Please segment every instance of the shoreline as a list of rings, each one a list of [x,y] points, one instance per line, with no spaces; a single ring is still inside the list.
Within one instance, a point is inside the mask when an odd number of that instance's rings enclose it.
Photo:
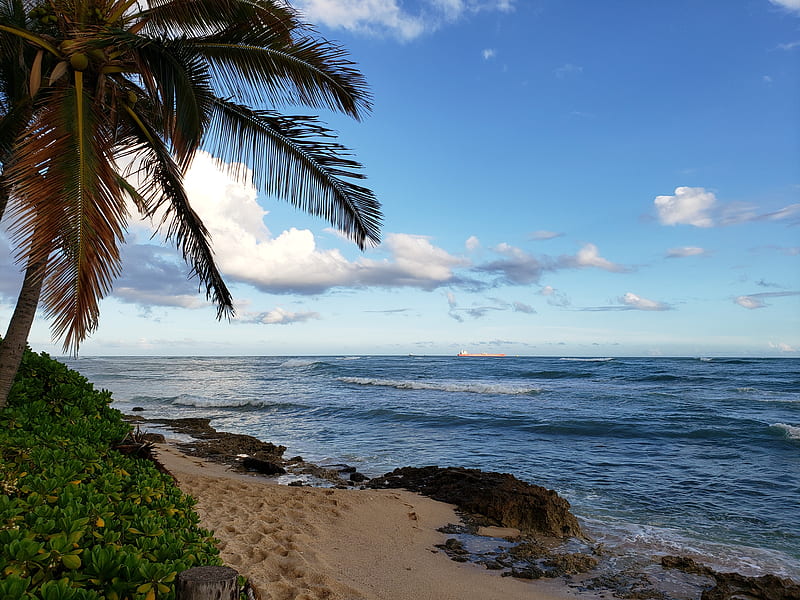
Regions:
[[[615,597],[696,600],[707,590],[723,592],[722,599],[747,591],[754,597],[800,599],[800,588],[790,580],[772,576],[746,577],[732,573],[719,573],[682,556],[636,562],[589,544],[553,543],[545,550],[537,537],[519,537],[519,531],[486,527],[482,532],[455,507],[404,489],[367,489],[344,464],[331,469],[307,463],[300,458],[282,459],[283,448],[245,435],[217,432],[206,419],[147,419],[137,415],[125,417],[135,425],[153,424],[190,437],[192,441],[170,439],[159,445],[159,458],[178,481],[181,488],[198,500],[197,510],[203,526],[216,532],[224,561],[252,580],[265,600],[275,598],[407,600],[430,598],[477,600],[529,598],[533,595],[547,600],[592,599]],[[240,456],[255,453],[291,470],[281,477],[283,484],[243,468]],[[543,576],[539,567],[554,557],[565,557],[584,568]],[[532,548],[536,551],[526,559],[527,570],[501,568],[494,559],[499,556],[516,560]],[[316,487],[297,476],[314,479]],[[525,552],[506,551],[516,545]]]
[[[220,464],[182,453],[173,442],[157,443],[158,459],[176,478],[181,489],[197,500],[196,510],[204,527],[215,531],[223,561],[248,578],[264,600],[292,599],[325,600],[524,600],[534,596],[541,600],[599,599],[603,596],[576,591],[561,580],[530,582],[493,573],[475,564],[455,562],[435,546],[444,544],[449,536],[436,530],[458,520],[454,507],[404,490],[362,490],[280,485],[260,476],[236,472]]]

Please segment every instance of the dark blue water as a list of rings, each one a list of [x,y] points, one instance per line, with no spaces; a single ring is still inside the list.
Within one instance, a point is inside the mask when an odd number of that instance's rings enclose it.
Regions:
[[[307,460],[347,462],[369,475],[381,474],[398,466],[455,465],[512,473],[519,478],[552,488],[568,499],[592,535],[615,547],[646,553],[689,553],[724,569],[754,574],[769,572],[800,579],[800,359],[679,359],[657,358],[576,359],[526,358],[382,357],[84,358],[69,362],[98,386],[113,391],[117,408],[125,412],[140,405],[150,417],[210,416],[217,429],[248,434],[289,447],[286,456],[303,455]]]

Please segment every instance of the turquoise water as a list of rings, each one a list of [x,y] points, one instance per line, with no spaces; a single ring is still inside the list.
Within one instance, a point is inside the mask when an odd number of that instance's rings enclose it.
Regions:
[[[285,456],[301,455],[314,462],[345,462],[372,476],[400,466],[455,465],[512,473],[522,479],[554,489],[567,498],[591,535],[626,552],[691,554],[721,569],[758,575],[769,572],[800,579],[800,359],[528,358],[382,357],[133,357],[85,358],[67,362],[100,387],[113,391],[116,406],[125,413],[138,405],[148,417],[211,417],[217,429],[248,434],[289,447]]]

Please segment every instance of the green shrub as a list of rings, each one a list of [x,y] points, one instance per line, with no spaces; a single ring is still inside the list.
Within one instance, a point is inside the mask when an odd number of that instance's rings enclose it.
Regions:
[[[111,393],[97,390],[84,377],[44,354],[26,353],[10,395],[8,406],[0,412],[0,598],[11,600],[169,600],[175,598],[174,581],[177,572],[199,565],[221,564],[212,534],[199,527],[193,499],[181,493],[169,476],[159,472],[151,461],[124,456],[112,448],[131,430],[119,412],[110,406]]]

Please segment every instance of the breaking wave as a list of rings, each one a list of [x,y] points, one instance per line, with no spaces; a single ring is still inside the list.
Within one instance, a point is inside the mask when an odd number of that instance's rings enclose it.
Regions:
[[[541,393],[543,389],[521,384],[497,383],[462,382],[402,380],[394,380],[358,377],[342,377],[337,380],[345,383],[368,386],[391,387],[396,389],[413,390],[429,390],[462,393],[489,394],[525,395]]]

